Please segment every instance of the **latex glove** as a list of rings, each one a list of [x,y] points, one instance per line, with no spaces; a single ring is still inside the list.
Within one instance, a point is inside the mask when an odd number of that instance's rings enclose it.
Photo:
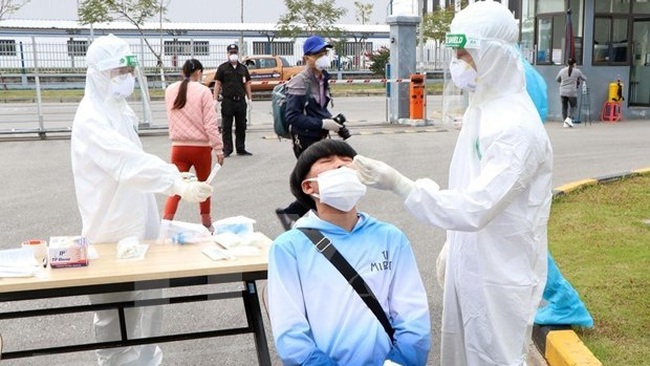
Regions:
[[[212,195],[213,189],[210,185],[204,182],[192,181],[188,181],[181,179],[176,181],[173,188],[174,194],[181,196],[181,198],[189,202],[196,203],[203,202]]]
[[[322,122],[322,129],[325,129],[334,132],[338,132],[343,126],[340,124],[331,119],[323,119]]]
[[[409,195],[414,187],[414,182],[403,175],[386,163],[368,158],[357,154],[354,158],[353,163],[356,168],[360,181],[365,185],[379,189],[392,191],[405,200]]]
[[[445,274],[447,261],[448,247],[448,243],[446,240],[437,258],[436,263],[436,274],[438,283],[444,291]]]
[[[188,172],[182,172],[180,173],[183,180],[187,182],[196,181],[198,180],[194,173]]]

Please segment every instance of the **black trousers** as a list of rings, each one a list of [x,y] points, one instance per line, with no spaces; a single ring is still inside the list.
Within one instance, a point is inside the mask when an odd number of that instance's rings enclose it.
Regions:
[[[574,113],[577,103],[577,97],[573,97],[561,96],[562,110],[562,118],[564,121],[567,117],[571,117],[573,120],[574,118]]]
[[[233,118],[235,122],[235,146],[237,154],[246,151],[245,146],[246,117],[247,109],[246,101],[243,98],[237,101],[230,99],[224,97],[221,104],[222,124],[222,134],[225,156],[233,153],[232,129],[233,125]]]

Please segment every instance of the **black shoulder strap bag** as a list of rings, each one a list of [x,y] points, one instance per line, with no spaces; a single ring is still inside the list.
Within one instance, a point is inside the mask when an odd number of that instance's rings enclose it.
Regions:
[[[395,331],[392,327],[380,304],[372,291],[363,279],[357,272],[338,251],[334,246],[330,240],[323,236],[319,230],[308,228],[297,228],[302,232],[310,239],[320,253],[324,255],[345,278],[377,318],[390,338],[392,344],[394,341],[394,335]]]

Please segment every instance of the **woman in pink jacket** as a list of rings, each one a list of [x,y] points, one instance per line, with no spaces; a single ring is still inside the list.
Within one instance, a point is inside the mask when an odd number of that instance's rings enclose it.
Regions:
[[[210,173],[212,165],[212,152],[214,151],[218,163],[223,165],[223,146],[222,137],[218,128],[214,99],[210,90],[199,82],[203,71],[203,66],[198,60],[190,59],[185,62],[182,69],[184,80],[172,84],[165,90],[165,101],[169,126],[169,135],[172,142],[171,157],[171,162],[176,165],[181,172],[188,172],[193,165],[197,177],[198,181],[206,181]],[[212,219],[210,213],[211,207],[211,201],[209,197],[206,201],[200,203],[200,211],[201,223],[211,230]],[[163,219],[172,220],[176,212],[180,196],[172,196],[167,199],[163,214]]]

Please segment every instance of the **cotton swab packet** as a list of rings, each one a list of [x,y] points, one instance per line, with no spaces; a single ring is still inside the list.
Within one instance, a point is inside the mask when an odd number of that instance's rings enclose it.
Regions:
[[[206,181],[206,183],[211,184],[215,177],[218,171],[220,170],[221,166],[219,163],[216,163],[213,168],[211,172]]]

